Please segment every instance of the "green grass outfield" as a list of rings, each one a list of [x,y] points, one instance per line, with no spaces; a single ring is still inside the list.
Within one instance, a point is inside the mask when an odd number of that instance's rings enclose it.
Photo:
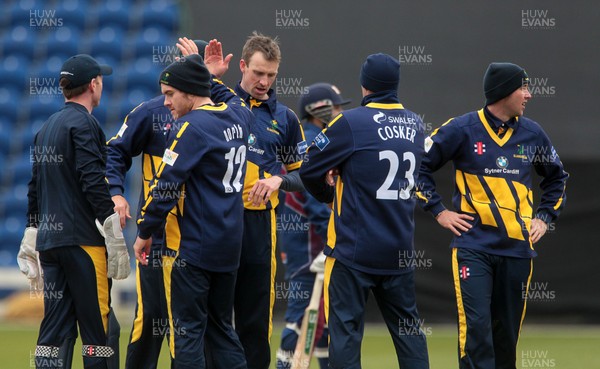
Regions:
[[[587,369],[600,368],[600,355],[596,355],[600,347],[600,326],[551,326],[525,325],[518,349],[517,367],[537,369]],[[0,369],[18,369],[33,368],[30,356],[33,352],[37,335],[37,326],[4,322],[0,324]],[[384,369],[397,367],[393,345],[385,327],[377,324],[367,325],[362,349],[362,364],[364,368]],[[432,369],[447,369],[456,368],[456,332],[453,326],[434,326],[426,328],[430,359]],[[121,362],[124,363],[124,355],[130,327],[122,330],[121,341]],[[159,369],[169,369],[168,351],[164,345],[160,360]],[[273,369],[274,367],[274,353],[278,344],[281,327],[276,325],[273,336]],[[82,369],[81,357],[75,354],[73,368]],[[74,353],[80,352],[79,340]],[[314,358],[311,368],[317,368]],[[123,322],[123,326],[129,325]]]

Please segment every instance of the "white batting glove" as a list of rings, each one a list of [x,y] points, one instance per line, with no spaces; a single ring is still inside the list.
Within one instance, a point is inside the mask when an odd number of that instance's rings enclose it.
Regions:
[[[119,280],[127,278],[130,273],[130,269],[129,256],[127,248],[120,224],[119,213],[115,213],[107,218],[102,226],[96,218],[96,225],[100,233],[105,239],[108,258],[107,263],[107,277]]]
[[[39,254],[36,250],[36,246],[37,228],[31,227],[27,227],[24,232],[24,235],[21,241],[20,248],[17,257],[17,261],[20,271],[29,279],[30,285],[33,290],[43,290],[43,271],[39,259]]]
[[[309,268],[311,272],[323,274],[324,273],[326,257],[323,252],[320,252],[315,258],[312,262]]]

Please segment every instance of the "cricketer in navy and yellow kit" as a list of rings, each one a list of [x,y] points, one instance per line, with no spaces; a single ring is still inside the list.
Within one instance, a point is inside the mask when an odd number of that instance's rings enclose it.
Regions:
[[[269,90],[267,100],[259,100],[252,97],[237,84],[235,91],[246,103],[254,115],[254,120],[251,126],[248,141],[247,166],[243,197],[245,201],[244,222],[244,232],[241,262],[236,283],[235,314],[236,329],[244,346],[250,367],[253,362],[258,368],[269,367],[270,357],[269,342],[272,330],[272,311],[275,299],[274,283],[276,267],[276,226],[275,207],[279,204],[278,191],[274,192],[267,203],[255,207],[248,199],[249,192],[258,180],[279,174],[282,163],[288,172],[296,170],[300,167],[306,147],[304,135],[297,117],[289,108],[278,102],[274,90]]]
[[[366,89],[361,107],[344,111],[330,122],[325,130],[316,137],[300,170],[302,181],[309,192],[322,202],[333,202],[325,251],[325,309],[330,336],[329,349],[329,362],[331,368],[360,368],[360,347],[363,335],[365,306],[370,289],[374,294],[394,343],[400,368],[429,368],[425,335],[420,329],[402,331],[398,326],[413,327],[419,322],[414,289],[414,264],[407,259],[413,258],[414,208],[416,202],[414,191],[419,166],[424,152],[424,137],[421,118],[401,105],[396,93],[399,76],[399,62],[389,55],[377,54],[368,57],[361,72],[361,83]],[[327,172],[334,168],[340,171],[334,188],[325,183]]]
[[[158,169],[165,149],[167,134],[173,123],[172,115],[164,105],[164,96],[161,95],[140,104],[127,115],[118,133],[107,142],[108,148],[106,177],[109,185],[111,196],[124,196],[126,172],[131,168],[132,158],[141,155],[142,177],[143,181],[139,204],[140,209],[148,195],[150,184]],[[152,236],[153,242],[147,267],[137,261],[136,266],[137,305],[127,352],[125,367],[129,369],[142,368],[152,369],[156,367],[162,344],[162,339],[168,327],[161,261],[163,238],[163,229],[161,226]]]
[[[431,174],[449,161],[453,162],[455,179],[453,206],[459,214],[470,215],[471,228],[455,236],[451,243],[454,280],[458,311],[460,368],[516,368],[516,346],[525,312],[527,291],[532,275],[533,259],[536,255],[531,236],[532,219],[537,218],[547,223],[554,222],[565,203],[565,186],[568,176],[550,140],[539,124],[524,116],[514,116],[504,122],[489,111],[492,103],[505,104],[502,99],[523,96],[525,103],[531,96],[522,85],[528,81],[525,71],[516,65],[505,63],[493,63],[486,74],[486,96],[489,102],[484,108],[449,120],[431,134],[426,143],[427,154],[422,164],[419,176],[423,193],[430,195],[420,204],[438,218],[445,210]],[[532,176],[534,172],[543,178],[540,184],[542,191],[541,202],[534,213],[533,208]]]
[[[204,104],[186,113],[175,121],[161,162],[138,220],[139,239],[146,240],[166,221],[164,245],[166,249],[176,251],[175,255],[163,258],[165,291],[171,332],[169,340],[171,354],[176,368],[205,368],[204,344],[206,329],[223,331],[222,340],[210,348],[217,367],[246,368],[244,352],[231,323],[236,271],[239,265],[242,243],[243,207],[242,193],[247,149],[246,144],[253,115],[241,100],[230,92],[231,100],[214,104]],[[161,75],[161,84],[177,89],[196,84],[202,84],[199,96],[208,96],[208,72],[201,60],[191,55],[182,62],[172,63]],[[181,78],[191,71],[207,77],[205,85],[194,78]]]

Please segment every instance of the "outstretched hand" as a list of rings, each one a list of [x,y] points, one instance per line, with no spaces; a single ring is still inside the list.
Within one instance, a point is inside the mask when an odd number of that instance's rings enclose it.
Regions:
[[[177,48],[179,49],[184,57],[190,55],[199,53],[198,47],[194,41],[185,37],[183,37],[178,39],[179,43],[176,43]],[[179,58],[176,59],[179,60]]]
[[[221,42],[217,41],[216,39],[212,39],[205,48],[204,61],[205,64],[210,73],[220,79],[227,71],[229,67],[229,64],[234,54],[229,54],[225,57],[223,57],[223,51]]]

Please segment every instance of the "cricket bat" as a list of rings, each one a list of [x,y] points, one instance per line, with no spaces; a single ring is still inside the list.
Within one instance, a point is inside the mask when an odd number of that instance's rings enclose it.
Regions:
[[[303,318],[300,336],[299,336],[295,350],[292,365],[292,369],[305,369],[309,368],[311,358],[315,341],[320,301],[323,288],[324,276],[322,273],[318,273],[315,280],[311,297],[309,304],[305,310]]]

